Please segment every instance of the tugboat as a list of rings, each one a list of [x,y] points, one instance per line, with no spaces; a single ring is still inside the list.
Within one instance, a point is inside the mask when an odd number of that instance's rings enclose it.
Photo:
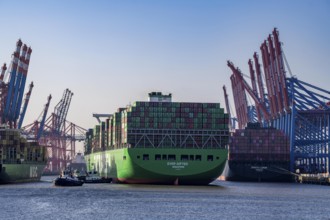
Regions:
[[[74,176],[73,175],[72,173],[68,171],[64,171],[63,174],[62,174],[54,180],[54,185],[57,186],[82,186],[84,183],[84,181],[80,180]]]
[[[85,178],[84,183],[111,183],[112,181],[112,179],[111,178],[107,178],[101,177],[99,176],[97,171],[93,170],[95,171],[92,171],[88,172]]]

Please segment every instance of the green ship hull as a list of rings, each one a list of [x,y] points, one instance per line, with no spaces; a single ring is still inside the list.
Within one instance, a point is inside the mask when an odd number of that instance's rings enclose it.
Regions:
[[[17,164],[0,164],[0,184],[15,183],[33,182],[40,181],[41,176],[46,164],[45,162],[41,162],[39,163]]]
[[[92,153],[85,156],[87,164],[88,171],[96,170],[103,178],[112,178],[113,182],[124,183],[151,184],[164,184],[187,185],[206,185],[218,178],[221,174],[224,168],[227,159],[228,151],[225,149],[175,149],[164,148],[160,149],[132,148],[125,148]]]

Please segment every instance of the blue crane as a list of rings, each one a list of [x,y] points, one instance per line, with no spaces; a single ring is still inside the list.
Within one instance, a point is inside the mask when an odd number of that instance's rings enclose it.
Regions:
[[[22,125],[25,115],[27,108],[30,98],[32,91],[32,90],[34,86],[33,82],[32,81],[29,87],[29,91],[26,94],[26,96],[23,107],[22,108],[19,118],[18,125],[16,126],[20,129]]]
[[[32,54],[32,49],[29,47],[26,54],[25,60],[25,64],[23,67],[23,73],[21,82],[18,89],[19,92],[18,95],[16,102],[16,108],[14,113],[13,111],[14,117],[14,121],[16,122],[19,116],[22,103],[23,96],[26,82],[27,75],[28,73],[28,69],[30,60],[31,52]]]
[[[15,121],[15,114],[17,106],[17,100],[20,92],[22,92],[19,90],[22,82],[23,74],[23,69],[25,65],[25,57],[27,49],[27,47],[24,43],[22,50],[22,52],[19,58],[17,73],[15,82],[13,87],[14,89],[13,93],[13,97],[11,105],[9,111],[9,118],[11,121]]]
[[[69,89],[66,89],[63,94],[62,98],[59,103],[55,106],[54,110],[55,116],[56,114],[55,127],[55,131],[60,132],[62,128],[64,125],[68,111],[71,101],[73,94]]]
[[[37,136],[36,138],[38,141],[41,136],[42,136],[44,129],[45,122],[46,118],[50,103],[52,97],[53,96],[49,95],[47,101],[47,102],[45,106],[42,114],[42,118],[41,119],[39,128],[37,132]]]
[[[20,52],[22,45],[22,41],[19,39],[16,45],[16,51],[14,52],[11,64],[10,76],[10,80],[9,82],[7,95],[5,105],[2,122],[5,123],[10,122],[10,126],[12,121],[9,120],[13,117],[10,114],[10,108],[12,104],[13,98],[13,92],[16,80],[17,75],[17,71],[19,59]]]
[[[1,99],[1,111],[2,123],[10,124],[8,126],[16,128],[21,126],[22,120],[19,126],[17,125],[22,103],[28,70],[32,49],[25,44],[23,45],[22,41],[19,39],[16,44],[16,49],[13,54],[12,59],[10,66],[9,77],[9,82],[5,84],[5,73],[6,67],[4,64],[0,77],[2,94]]]

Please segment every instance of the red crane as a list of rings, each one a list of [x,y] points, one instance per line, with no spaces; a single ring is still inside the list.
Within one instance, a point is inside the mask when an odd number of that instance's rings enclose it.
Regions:
[[[250,73],[251,82],[252,86],[253,92],[258,98],[260,98],[257,91],[257,86],[255,78],[255,72],[253,68],[252,60],[250,58],[248,62]],[[258,121],[261,121],[261,118],[260,107],[256,102],[256,109]]]
[[[234,75],[237,81],[235,82],[237,83],[242,85],[242,86],[249,94],[257,104],[261,110],[266,121],[270,119],[270,115],[267,110],[264,104],[260,100],[253,92],[253,91],[246,81],[244,79],[239,69],[235,68],[235,67],[232,62],[228,61],[227,64],[231,69],[233,73],[233,74],[231,77],[232,79],[233,75]]]
[[[259,62],[257,53],[255,52],[253,56],[254,57],[254,61],[255,65],[256,73],[258,85],[260,98],[262,103],[266,104],[266,100],[265,93],[263,83],[261,72],[261,68]]]
[[[273,84],[274,89],[274,93],[277,101],[277,112],[275,113],[280,114],[283,110],[283,102],[280,87],[279,76],[279,72],[277,64],[277,58],[276,60],[275,50],[273,45],[273,41],[271,35],[269,35],[268,39],[268,43],[270,55],[270,69],[272,69],[273,80],[274,86]]]
[[[238,105],[238,109],[242,107],[241,102],[242,97],[238,97],[235,101],[235,96],[242,96],[238,90],[239,87],[234,84],[238,83],[242,84],[244,88],[255,101],[257,111],[258,121],[262,121],[261,119],[268,121],[272,119],[276,119],[286,112],[290,111],[288,92],[286,81],[285,69],[284,68],[283,54],[279,40],[278,33],[275,27],[273,32],[273,36],[269,35],[267,39],[261,44],[260,48],[262,57],[262,61],[264,69],[264,73],[266,84],[267,92],[266,94],[263,85],[262,75],[257,53],[254,53],[255,73],[253,66],[252,60],[248,61],[251,79],[252,88],[247,84],[238,68],[235,68],[233,64],[228,61],[228,65],[231,69],[235,77],[231,76],[233,92],[234,94],[235,105]],[[240,110],[236,113],[238,117],[243,123],[244,121],[241,114],[244,110]],[[256,72],[257,83],[255,79]],[[260,95],[258,97],[258,90]],[[259,90],[257,88],[258,85]]]
[[[269,67],[269,54],[266,40],[261,46],[261,50],[263,63],[265,76],[266,80],[266,84],[268,93],[268,98],[270,107],[270,111],[272,118],[275,118],[276,116],[276,101],[274,92],[273,81],[271,75],[272,73]]]
[[[0,117],[2,117],[4,113],[5,101],[7,93],[7,86],[5,82],[4,81],[5,73],[7,69],[5,62],[1,69],[0,80]]]
[[[275,48],[277,64],[277,67],[279,71],[279,75],[280,91],[282,92],[283,100],[283,106],[288,113],[290,110],[287,85],[286,84],[286,77],[283,59],[281,45],[279,39],[279,34],[276,28],[274,28],[273,32]]]
[[[248,121],[248,116],[247,101],[245,92],[244,87],[240,82],[236,75],[234,74],[232,74],[230,78],[231,79],[233,94],[236,112],[238,121],[238,125],[240,129],[244,127]]]

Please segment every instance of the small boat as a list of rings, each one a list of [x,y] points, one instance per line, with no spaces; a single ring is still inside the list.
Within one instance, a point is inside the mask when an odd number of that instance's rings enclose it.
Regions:
[[[84,182],[87,183],[111,183],[112,179],[111,178],[107,178],[101,177],[98,175],[97,171],[90,171],[90,173],[89,171],[85,177]]]
[[[82,181],[75,177],[71,174],[69,174],[66,172],[65,172],[62,174],[54,180],[54,185],[57,186],[82,186],[84,183],[84,181]]]

